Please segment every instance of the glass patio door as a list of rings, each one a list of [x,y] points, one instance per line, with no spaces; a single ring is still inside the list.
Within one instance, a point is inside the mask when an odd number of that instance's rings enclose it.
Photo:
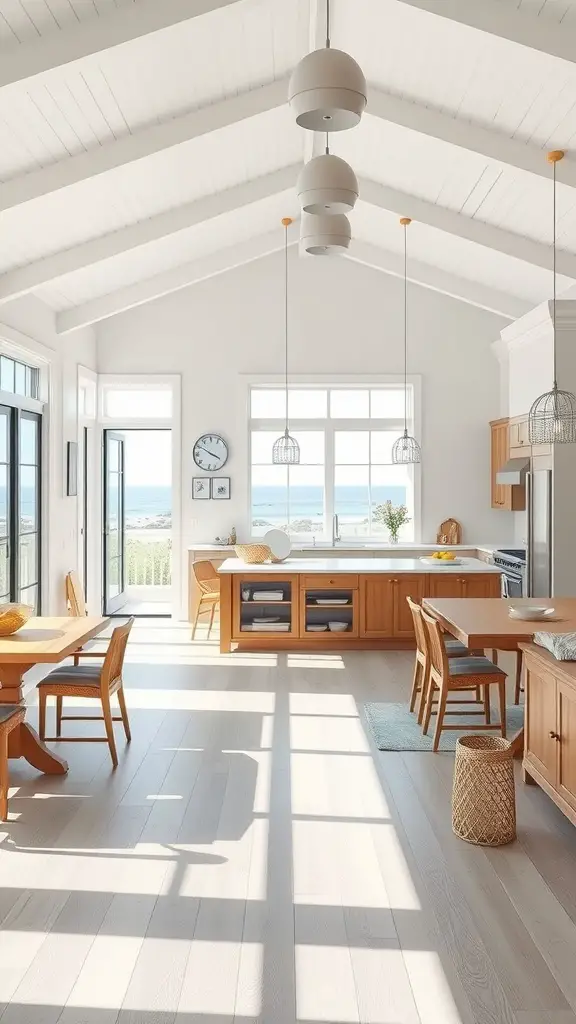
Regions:
[[[12,527],[11,500],[12,491],[11,482],[11,441],[12,409],[6,406],[0,406],[0,604],[10,603],[12,596],[11,550],[11,531]]]
[[[125,458],[124,437],[107,429],[104,434],[104,614],[112,614],[120,610],[126,601],[125,586],[125,479],[124,474]]]

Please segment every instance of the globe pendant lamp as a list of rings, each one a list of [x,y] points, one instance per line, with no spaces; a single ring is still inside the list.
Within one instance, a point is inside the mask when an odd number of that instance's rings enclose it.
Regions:
[[[353,58],[346,53],[330,47],[330,0],[326,1],[326,47],[307,54],[294,69],[289,82],[288,101],[295,114],[297,124],[308,130],[332,132],[346,130],[358,124],[366,105],[367,97],[366,83],[362,70]]]
[[[358,198],[358,183],[354,171],[346,161],[329,153],[328,136],[325,153],[314,158],[304,165],[297,182],[297,193],[301,208],[306,213],[321,215],[347,214],[353,209]]]
[[[408,434],[407,400],[407,232],[407,227],[411,222],[411,218],[401,218],[400,223],[404,229],[404,387],[405,391],[404,412],[404,431],[401,437],[396,440],[392,447],[392,463],[397,464],[415,464],[421,462],[421,452],[419,444],[414,437]]]
[[[281,220],[285,230],[285,242],[284,246],[285,264],[285,390],[286,412],[286,424],[284,433],[274,442],[272,456],[272,463],[276,465],[289,465],[300,464],[300,449],[298,443],[289,433],[288,407],[288,229],[293,219],[288,217]]]
[[[564,156],[564,151],[551,151],[546,157],[553,167],[553,345],[553,389],[535,400],[529,412],[529,440],[531,444],[576,443],[576,395],[559,389],[557,383],[557,345],[556,306],[556,165]]]
[[[341,254],[348,249],[351,239],[351,228],[347,217],[343,214],[326,214],[319,215],[303,213],[301,219],[300,250],[301,254],[328,256]]]

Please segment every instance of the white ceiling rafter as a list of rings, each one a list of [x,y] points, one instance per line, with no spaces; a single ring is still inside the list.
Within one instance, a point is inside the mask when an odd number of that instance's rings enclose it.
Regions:
[[[309,51],[312,52],[324,46],[326,34],[326,14],[324,0],[309,0],[310,6],[309,41]],[[303,136],[303,162],[306,163],[322,152],[322,140],[320,134],[305,129],[301,129]]]
[[[531,304],[522,299],[459,276],[411,257],[408,266],[408,279],[413,283],[513,320],[522,316],[531,308]],[[345,258],[402,279],[404,275],[404,259],[401,253],[388,250],[356,238]]]
[[[216,252],[181,265],[126,287],[121,288],[57,314],[56,321],[57,333],[64,334],[89,325],[185,288],[283,249],[284,241],[277,231],[273,231],[221,249]]]
[[[548,270],[552,269],[552,249],[545,244],[488,223],[468,217],[455,211],[403,192],[395,188],[360,178],[360,200],[401,216],[408,216],[414,220],[530,264]],[[576,255],[560,249],[557,254],[557,268],[559,274],[576,280]]]
[[[137,5],[120,7],[111,14],[77,23],[71,27],[39,37],[31,42],[4,51],[0,63],[0,89],[9,86],[82,59],[230,5],[239,0],[141,0]]]
[[[576,62],[576,40],[574,33],[561,26],[545,19],[533,16],[497,0],[396,0],[399,2],[434,15],[463,25],[572,63]]]
[[[242,207],[259,201],[294,187],[300,165],[293,165],[183,205],[72,247],[58,252],[0,275],[0,304],[28,293],[62,276],[114,257],[132,249],[151,243]]]
[[[540,147],[513,139],[498,131],[465,121],[422,104],[404,99],[370,86],[368,93],[367,113],[381,119],[492,159],[501,164],[512,166],[547,179],[551,179],[551,171],[544,152]],[[576,188],[576,164],[567,158],[557,166],[557,177],[559,182]]]
[[[90,149],[0,184],[0,211],[6,210],[168,149],[286,104],[286,80],[279,80],[272,83],[208,105],[169,120],[147,126],[113,141]]]

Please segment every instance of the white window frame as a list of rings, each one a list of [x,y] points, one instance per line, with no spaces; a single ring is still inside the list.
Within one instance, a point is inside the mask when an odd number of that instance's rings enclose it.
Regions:
[[[334,433],[339,430],[349,431],[358,430],[362,431],[398,429],[399,436],[404,428],[404,420],[378,419],[367,417],[360,419],[333,419],[328,416],[309,419],[290,419],[290,432],[323,430],[325,434],[325,504],[326,514],[324,544],[329,540],[331,511],[334,507]],[[292,375],[289,382],[289,390],[303,390],[342,389],[375,390],[386,386],[400,388],[404,387],[404,375]],[[258,376],[249,376],[246,382],[244,409],[247,416],[247,521],[252,539],[259,540],[252,533],[252,466],[251,431],[278,430],[279,435],[284,431],[284,421],[280,419],[251,419],[251,390],[255,388],[284,388],[284,378],[280,376]],[[421,542],[421,464],[415,464],[412,468],[414,544]],[[409,428],[418,439],[420,435],[421,407],[421,375],[408,375],[407,383],[412,392],[412,416],[409,422]],[[382,533],[349,539],[361,544],[382,543],[388,539]],[[313,544],[309,534],[290,534],[293,541]]]

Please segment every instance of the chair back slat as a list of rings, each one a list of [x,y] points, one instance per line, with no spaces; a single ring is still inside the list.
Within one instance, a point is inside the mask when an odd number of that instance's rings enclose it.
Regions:
[[[434,617],[429,615],[423,610],[420,611],[427,631],[429,652],[432,672],[438,681],[448,678],[448,660],[444,644],[442,631],[438,620]]]
[[[100,679],[101,688],[111,690],[122,677],[123,666],[128,639],[135,619],[131,617],[126,623],[114,629],[103,663]]]
[[[196,581],[201,592],[205,594],[212,593],[219,593],[220,589],[220,580],[215,567],[210,560],[200,560],[193,562],[192,567]]]
[[[65,587],[66,599],[69,615],[75,617],[81,617],[87,615],[87,609],[83,591],[76,573],[73,569],[67,573],[65,579]]]
[[[408,596],[406,599],[412,615],[417,649],[420,654],[426,659],[428,658],[428,642],[425,627],[422,618],[422,610],[420,605],[414,601]]]

